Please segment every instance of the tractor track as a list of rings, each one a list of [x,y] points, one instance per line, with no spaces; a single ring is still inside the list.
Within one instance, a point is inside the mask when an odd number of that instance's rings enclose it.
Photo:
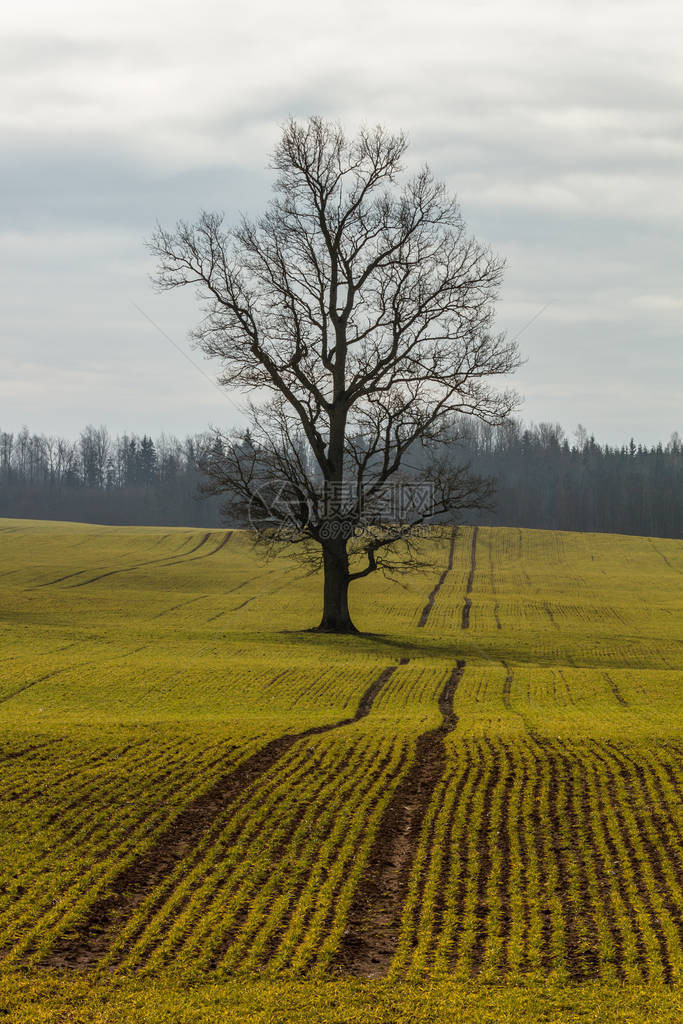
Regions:
[[[610,689],[616,701],[623,707],[628,707],[628,701],[623,696],[618,686],[607,672],[603,672],[602,674]]]
[[[276,956],[279,946],[290,924],[311,872],[307,876],[301,879],[288,895],[288,904],[280,920],[272,924],[259,957],[260,962],[267,963]],[[309,806],[307,802],[300,805],[290,824],[289,832],[278,843],[274,851],[272,859],[275,864],[287,860],[296,861],[304,842],[301,838],[297,847],[290,851],[290,846],[304,818]],[[230,933],[223,937],[219,946],[212,957],[211,968],[217,967],[228,954],[233,943],[238,942],[241,947],[248,946],[251,937],[238,934],[246,922],[250,908],[247,900],[241,907],[239,917]],[[391,760],[390,750],[372,768],[362,784],[370,790],[384,773]],[[354,747],[347,752],[335,773],[344,779]],[[303,921],[299,926],[301,933],[308,925],[316,910],[316,906],[313,902],[308,908]],[[261,931],[257,921],[256,927],[252,926],[252,939]],[[349,786],[355,789],[358,780],[354,777]],[[331,777],[327,777],[322,784],[329,786]],[[339,847],[330,857],[333,863]]]
[[[356,722],[368,715],[376,697],[397,669],[398,665],[389,665],[383,669],[363,694],[354,715],[330,724],[311,727],[298,733],[287,734],[270,741],[241,764],[216,780],[210,788],[191,801],[156,839],[150,849],[125,868],[111,881],[108,891],[97,898],[75,933],[58,938],[50,954],[42,961],[42,966],[85,967],[95,965],[109,949],[117,934],[155,887],[167,877],[186,854],[188,844],[196,843],[211,826],[215,819],[247,788],[272,767],[299,740],[324,733]]]
[[[115,575],[133,571],[152,565],[158,565],[162,568],[178,565],[183,565],[204,558],[213,556],[225,546],[232,535],[232,531],[226,531],[220,542],[210,551],[194,558],[188,557],[204,546],[217,531],[207,531],[194,547],[183,553],[181,559],[171,554],[164,557],[145,561],[130,566],[114,569],[74,584],[74,589],[89,585],[98,581]],[[56,580],[40,586],[46,586],[61,581]]]
[[[466,595],[468,595],[472,592],[476,568],[476,549],[479,526],[473,528],[471,552],[471,564],[466,586]],[[465,596],[461,619],[461,629],[468,629],[470,625],[470,614],[472,603],[470,596]]]
[[[444,773],[447,762],[444,738],[457,725],[457,716],[453,709],[453,698],[465,667],[465,661],[458,661],[445,684],[439,702],[442,718],[442,725],[417,737],[414,757],[407,771],[396,787],[377,829],[364,874],[354,895],[348,916],[346,929],[335,958],[335,966],[339,970],[357,977],[380,977],[387,973],[396,950],[401,926],[401,916],[408,895],[411,871],[419,845],[422,826],[436,788]]]
[[[447,567],[443,571],[440,576],[438,581],[429,595],[427,602],[422,611],[418,624],[418,628],[423,628],[426,624],[434,605],[437,596],[447,577],[453,568],[455,543],[458,530],[457,526],[452,529]]]
[[[111,570],[90,580],[80,582],[77,586],[81,586],[101,578],[118,573],[129,571],[144,566],[158,564],[177,557],[178,551],[161,557],[141,562],[130,567]],[[38,589],[55,585],[66,580],[72,579],[83,574],[89,570],[83,569],[29,588],[29,590]],[[210,538],[210,532],[203,536],[196,546],[184,554],[189,554],[199,549]],[[185,540],[180,546],[180,549],[189,541]]]

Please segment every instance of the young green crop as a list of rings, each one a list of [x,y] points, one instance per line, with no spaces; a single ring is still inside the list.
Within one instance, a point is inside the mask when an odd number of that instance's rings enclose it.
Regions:
[[[395,584],[373,576],[352,599],[352,615],[366,636],[334,638],[311,634],[321,585],[285,556],[264,565],[242,531],[123,529],[14,521],[0,525],[1,715],[0,943],[12,1020],[40,1020],[41,1007],[57,1007],[65,1020],[126,1020],[128,991],[143,1022],[208,1012],[201,984],[211,979],[218,1003],[239,1004],[235,975],[254,1020],[282,993],[282,1019],[372,1020],[364,989],[345,976],[384,972],[352,950],[375,950],[390,979],[368,982],[393,1019],[415,1019],[415,993],[423,992],[438,1021],[449,998],[466,999],[470,1019],[520,1019],[520,978],[538,1001],[524,1003],[528,1020],[540,1018],[543,998],[560,1013],[586,999],[618,1019],[618,986],[631,991],[632,1021],[668,1019],[683,966],[683,771],[683,542],[658,539],[459,527],[450,557],[451,530],[438,530],[421,544],[427,567]],[[367,933],[348,945],[349,922],[358,930],[357,894],[389,883],[398,923],[394,930],[367,907]],[[53,972],[81,965],[90,980],[89,1017],[78,1017],[79,981]],[[427,735],[439,746],[438,772],[416,760]],[[376,853],[378,835],[399,866],[393,873]],[[184,983],[160,1000],[157,985],[172,977]],[[457,683],[450,711],[442,701],[457,665]],[[107,1018],[105,992],[120,1016]]]

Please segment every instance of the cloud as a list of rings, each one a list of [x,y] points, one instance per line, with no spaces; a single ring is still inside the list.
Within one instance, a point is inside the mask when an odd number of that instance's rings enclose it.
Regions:
[[[261,0],[236,10],[215,0],[196,3],[120,0],[116,5],[28,0],[7,10],[0,54],[1,125],[4,144],[0,167],[0,252],[8,269],[0,289],[6,313],[0,360],[4,375],[3,414],[7,427],[37,417],[45,430],[71,429],[91,419],[95,388],[114,429],[202,429],[224,403],[203,379],[169,353],[158,375],[144,326],[126,304],[131,294],[181,342],[196,316],[192,296],[155,297],[146,286],[148,263],[142,244],[155,222],[194,216],[200,207],[257,211],[269,197],[268,155],[284,117],[318,112],[354,127],[360,120],[409,130],[411,166],[426,159],[458,194],[471,230],[503,252],[509,262],[498,321],[514,332],[550,299],[551,307],[519,338],[530,358],[518,381],[530,418],[583,423],[608,440],[619,440],[637,420],[644,441],[666,435],[677,426],[680,371],[680,252],[683,75],[677,53],[683,16],[671,3],[605,2],[478,2],[349,0],[342,9],[307,0]],[[648,400],[644,380],[658,401]]]

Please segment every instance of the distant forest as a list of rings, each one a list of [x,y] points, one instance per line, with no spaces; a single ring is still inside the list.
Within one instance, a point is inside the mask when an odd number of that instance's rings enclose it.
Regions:
[[[462,422],[459,461],[469,462],[473,472],[496,479],[495,510],[474,512],[465,519],[473,524],[619,533],[676,538],[683,538],[683,444],[676,433],[668,443],[647,447],[633,442],[618,448],[600,444],[580,426],[570,441],[558,424],[528,425],[514,419],[497,428]],[[199,465],[215,442],[211,434],[198,434],[181,440],[163,433],[158,439],[130,434],[113,437],[106,428],[87,427],[76,442],[32,433],[26,427],[17,433],[0,432],[0,516],[77,521],[102,524],[216,527],[222,525],[220,498],[203,496],[198,489],[204,478]]]

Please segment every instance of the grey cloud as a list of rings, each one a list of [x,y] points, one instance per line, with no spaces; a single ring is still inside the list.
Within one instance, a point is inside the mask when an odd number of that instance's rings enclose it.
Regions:
[[[360,119],[410,131],[412,166],[426,159],[458,194],[470,229],[509,258],[499,313],[500,325],[514,333],[550,299],[553,304],[519,339],[529,358],[516,385],[526,396],[525,414],[534,419],[561,419],[570,429],[578,419],[607,440],[619,441],[631,433],[651,441],[681,427],[679,401],[681,369],[680,241],[682,138],[680,115],[682,84],[673,62],[683,17],[668,4],[588,3],[459,4],[445,2],[352,4],[351,18],[302,0],[289,7],[265,1],[245,10],[238,23],[216,5],[210,31],[188,6],[159,19],[160,7],[123,1],[107,10],[73,2],[65,15],[58,5],[41,5],[40,34],[28,29],[28,16],[16,7],[0,63],[6,106],[3,118],[5,153],[0,162],[0,251],[7,269],[0,287],[6,321],[0,348],[0,400],[4,427],[28,421],[45,430],[70,429],[107,417],[115,429],[201,429],[212,418],[229,423],[233,409],[127,305],[131,295],[181,343],[196,314],[192,296],[153,296],[145,280],[150,267],[141,243],[155,222],[193,216],[199,208],[257,211],[267,202],[271,178],[265,166],[283,118],[319,112],[353,127]]]

